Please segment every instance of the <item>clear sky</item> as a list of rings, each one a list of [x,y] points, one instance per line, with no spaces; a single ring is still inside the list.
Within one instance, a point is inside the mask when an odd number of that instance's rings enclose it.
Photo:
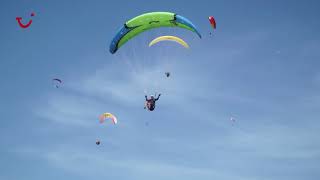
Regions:
[[[81,180],[94,179],[149,180],[294,180],[302,179],[315,180],[320,179],[320,117],[320,2],[315,0],[302,1],[224,0],[197,1],[167,0],[156,1],[58,0],[1,0],[0,5],[0,78],[1,82],[0,95],[0,180]],[[146,32],[128,42],[115,55],[109,54],[109,42],[125,21],[140,14],[152,11],[165,11],[174,12],[191,20],[199,29],[203,36],[200,40],[195,33],[183,29],[163,28]],[[150,48],[146,45],[158,35],[177,35],[189,43],[191,49],[185,49],[173,43],[160,43]],[[162,94],[153,113],[143,109],[145,93],[152,94],[157,92]],[[113,113],[118,117],[119,125],[107,124],[99,125],[98,116],[105,111]],[[21,29],[14,18],[21,16],[26,23],[31,12],[35,12],[32,25],[26,29]],[[207,18],[211,15],[216,16],[217,30],[210,36],[211,27]],[[59,78],[63,80],[61,88],[54,88],[51,78]],[[167,69],[172,74],[170,78],[163,76]],[[98,139],[102,141],[100,147],[94,143]],[[231,116],[237,120],[233,125],[230,120]]]

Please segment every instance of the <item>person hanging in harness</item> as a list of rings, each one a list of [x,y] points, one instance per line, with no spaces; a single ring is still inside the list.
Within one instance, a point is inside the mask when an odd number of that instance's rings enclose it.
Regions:
[[[162,95],[160,93],[156,99],[152,94],[150,97],[150,98],[149,100],[146,94],[145,96],[145,100],[146,98],[144,109],[148,108],[149,111],[153,111],[155,108],[155,102],[160,99],[158,98]]]

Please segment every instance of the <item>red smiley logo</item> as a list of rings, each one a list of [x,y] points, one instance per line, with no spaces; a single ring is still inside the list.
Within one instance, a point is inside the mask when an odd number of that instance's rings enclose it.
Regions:
[[[32,24],[32,20],[31,18],[27,24],[24,24],[20,21],[22,21],[22,17],[16,17],[16,19],[18,23],[21,28],[27,28]],[[33,11],[31,14],[31,17],[35,16],[35,14]]]

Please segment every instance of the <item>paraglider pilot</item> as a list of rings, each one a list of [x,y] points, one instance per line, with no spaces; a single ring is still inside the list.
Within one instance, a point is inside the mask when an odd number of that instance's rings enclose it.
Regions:
[[[149,100],[147,96],[145,96],[145,98],[146,100],[144,109],[148,108],[149,111],[153,111],[155,108],[155,102],[160,99],[158,98],[162,95],[160,93],[156,99],[152,94],[150,97],[150,98]]]
[[[166,77],[169,77],[170,76],[170,72],[165,72]]]

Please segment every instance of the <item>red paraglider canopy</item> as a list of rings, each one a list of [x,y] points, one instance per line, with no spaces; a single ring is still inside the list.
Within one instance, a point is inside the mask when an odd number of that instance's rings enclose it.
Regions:
[[[215,30],[216,28],[216,22],[213,16],[209,16],[209,21],[211,25]]]

